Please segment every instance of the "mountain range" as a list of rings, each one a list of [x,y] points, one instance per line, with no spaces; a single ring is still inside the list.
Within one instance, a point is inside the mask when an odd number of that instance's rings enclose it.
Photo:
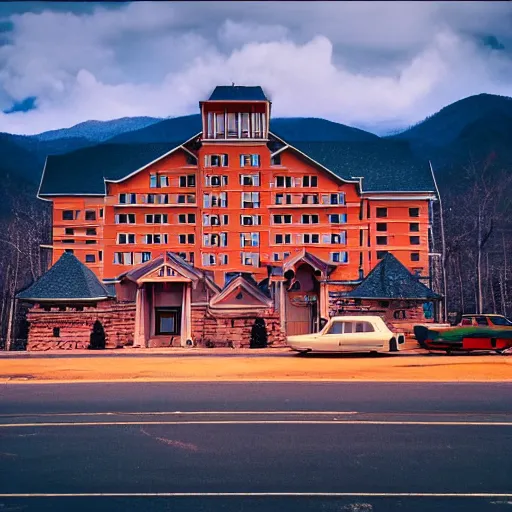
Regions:
[[[361,142],[370,141],[382,145],[382,152],[399,141],[408,144],[412,153],[422,160],[431,160],[442,177],[441,182],[455,181],[470,158],[481,159],[491,156],[502,166],[512,165],[512,98],[487,94],[481,94],[463,99],[447,106],[423,121],[398,134],[386,137],[379,137],[372,133],[338,123],[318,118],[276,118],[271,120],[271,131],[288,142],[321,142],[340,141]],[[0,175],[6,177],[1,188],[22,186],[35,187],[39,182],[46,156],[50,154],[60,154],[95,145],[109,143],[158,143],[180,140],[184,141],[201,131],[201,119],[199,114],[172,118],[135,117],[104,121],[88,121],[68,128],[27,136],[0,133]]]

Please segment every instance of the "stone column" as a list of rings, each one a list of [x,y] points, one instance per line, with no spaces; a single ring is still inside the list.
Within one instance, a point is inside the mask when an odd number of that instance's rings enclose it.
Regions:
[[[145,309],[146,305],[145,294],[145,289],[143,284],[137,286],[136,301],[135,326],[134,339],[134,347],[138,347],[140,348],[146,346],[145,331]]]
[[[181,322],[181,346],[186,348],[186,341],[191,338],[191,283],[183,283],[182,307]]]
[[[329,301],[328,286],[326,282],[320,282],[319,305],[319,310],[320,318],[324,318],[329,319]]]

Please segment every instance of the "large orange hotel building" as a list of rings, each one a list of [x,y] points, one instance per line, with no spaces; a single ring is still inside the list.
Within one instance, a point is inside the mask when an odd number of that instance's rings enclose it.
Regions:
[[[387,144],[395,149],[382,151],[381,139],[370,142],[319,142],[289,143],[270,130],[271,104],[261,87],[217,86],[207,101],[200,102],[202,132],[184,135],[183,141],[153,144],[105,144],[46,159],[38,197],[53,204],[52,268],[17,297],[30,305],[28,350],[87,347],[93,328],[104,333],[105,347],[222,346],[281,345],[286,335],[314,332],[332,315],[373,313],[383,316],[388,323],[403,324],[434,319],[439,298],[429,287],[431,209],[437,196],[428,162],[417,163],[403,144]],[[265,325],[267,337],[255,342],[254,324]]]

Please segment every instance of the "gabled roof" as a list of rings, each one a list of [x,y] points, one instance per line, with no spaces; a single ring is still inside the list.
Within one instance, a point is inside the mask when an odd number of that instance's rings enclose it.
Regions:
[[[126,279],[135,282],[142,280],[158,269],[163,266],[169,266],[179,274],[185,278],[190,279],[195,287],[197,282],[203,280],[216,294],[220,289],[206,273],[201,270],[196,268],[178,255],[172,252],[165,252],[165,253],[147,262],[141,264],[120,275],[117,279],[121,280]]]
[[[429,288],[422,283],[391,253],[387,253],[371,272],[368,275],[359,286],[345,295],[346,297],[364,299],[418,299],[422,300],[437,299],[441,297],[436,294]]]
[[[149,261],[139,265],[121,275],[120,278],[124,278],[133,281],[137,281],[162,266],[166,264],[175,269],[181,274],[193,281],[197,281],[203,276],[202,272],[191,265],[183,259],[174,253],[167,252]]]
[[[237,86],[234,85],[230,86],[217,86],[210,96],[208,101],[268,101],[268,99],[260,86]]]
[[[246,278],[241,274],[239,276],[233,279],[223,288],[221,292],[211,299],[209,306],[212,308],[217,308],[232,309],[233,307],[238,307],[242,309],[255,308],[268,308],[272,306],[272,300],[259,289],[253,281]],[[227,303],[227,299],[239,289],[242,289],[256,301],[256,304],[247,304],[242,295],[239,303],[235,306],[231,303]]]
[[[329,275],[336,267],[336,265],[331,264],[321,259],[315,255],[307,251],[303,248],[300,252],[290,255],[283,263],[283,270],[285,271],[291,267],[299,263],[304,263],[308,264],[313,268],[321,272],[325,277]]]
[[[331,142],[295,142],[288,147],[292,150],[295,148],[326,168],[342,179],[348,181],[352,181],[356,178],[363,177],[362,184],[362,192],[434,192],[435,188],[428,162],[420,162],[414,158],[407,143],[381,139],[375,141],[345,142],[341,141]]]
[[[108,299],[110,296],[108,291],[103,284],[99,281],[94,273],[70,253],[64,253],[54,265],[34,283],[29,287],[17,295],[18,299],[26,300],[31,302],[58,301],[95,301]]]

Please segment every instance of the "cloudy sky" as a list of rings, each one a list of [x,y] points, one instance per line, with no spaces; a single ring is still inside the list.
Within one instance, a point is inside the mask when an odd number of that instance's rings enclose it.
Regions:
[[[512,96],[512,2],[280,2],[74,3],[12,2],[0,4],[0,132],[29,134],[68,126],[90,119],[102,120],[141,115],[164,117],[198,113],[198,101],[206,98],[216,84],[262,85],[273,101],[273,116],[316,116],[382,133],[408,126],[458,99],[483,92]]]

